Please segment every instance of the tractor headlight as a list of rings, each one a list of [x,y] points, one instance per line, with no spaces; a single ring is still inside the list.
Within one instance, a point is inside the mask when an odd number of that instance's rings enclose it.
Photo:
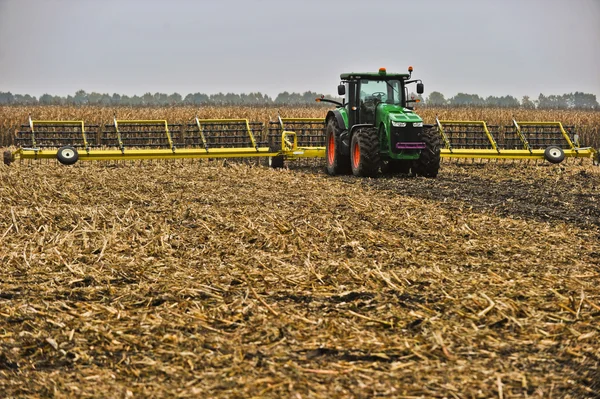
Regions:
[[[414,124],[413,122],[413,127],[423,127],[423,122],[415,122]]]
[[[392,121],[392,126],[395,127],[406,127],[406,123],[404,122],[400,122]]]

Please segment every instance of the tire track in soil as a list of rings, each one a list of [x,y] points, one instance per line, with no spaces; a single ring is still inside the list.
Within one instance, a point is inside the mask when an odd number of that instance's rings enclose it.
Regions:
[[[472,168],[468,166],[458,173],[441,173],[437,179],[412,178],[405,176],[386,176],[375,179],[363,179],[358,183],[373,189],[386,190],[415,198],[438,201],[447,209],[460,209],[471,208],[475,211],[493,213],[500,216],[529,219],[542,222],[563,222],[576,225],[581,228],[600,230],[600,174],[590,173],[585,170],[573,171],[573,175],[557,183],[554,175],[527,180],[516,178],[502,178],[498,169],[491,171],[490,176],[485,176],[486,168]],[[340,178],[347,183],[356,183],[355,178],[351,176],[344,176]]]

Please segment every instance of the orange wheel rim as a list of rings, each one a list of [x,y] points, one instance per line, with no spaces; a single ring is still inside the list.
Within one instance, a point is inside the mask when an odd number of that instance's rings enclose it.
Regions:
[[[356,170],[358,168],[360,161],[360,149],[357,141],[354,145],[353,148],[353,166]]]
[[[333,165],[335,156],[335,138],[333,132],[329,137],[329,143],[327,151],[327,155],[328,163],[329,165]]]

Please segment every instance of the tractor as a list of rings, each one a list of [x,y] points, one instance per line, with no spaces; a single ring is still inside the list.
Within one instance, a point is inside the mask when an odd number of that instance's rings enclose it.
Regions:
[[[341,83],[338,87],[338,94],[344,97],[343,103],[323,98],[316,100],[333,104],[337,106],[326,115],[325,137],[325,153],[327,173],[331,175],[352,174],[356,176],[374,177],[381,171],[385,173],[399,173],[434,178],[438,175],[440,164],[440,135],[434,125],[425,125],[412,106],[417,100],[408,98],[408,84],[416,83],[416,92],[421,95],[424,91],[424,85],[420,79],[411,80],[413,68],[409,66],[407,74],[387,73],[386,68],[380,68],[378,72],[341,74]]]

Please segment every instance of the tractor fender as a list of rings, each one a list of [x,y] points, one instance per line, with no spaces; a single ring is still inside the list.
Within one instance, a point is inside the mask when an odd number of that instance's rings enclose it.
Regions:
[[[354,133],[358,128],[369,127],[371,128],[375,126],[372,124],[356,124],[355,126],[354,124],[350,130],[349,135],[350,140]]]
[[[331,118],[335,117],[338,126],[342,131],[347,129],[344,120],[340,111],[338,110],[331,110],[327,113],[326,120],[327,121]]]

